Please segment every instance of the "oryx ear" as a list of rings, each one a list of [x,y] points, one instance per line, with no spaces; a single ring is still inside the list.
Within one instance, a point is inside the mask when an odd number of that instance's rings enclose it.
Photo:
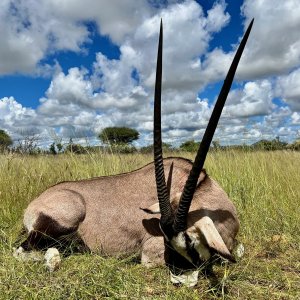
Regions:
[[[140,207],[140,209],[147,213],[152,214],[160,214],[160,209],[159,204],[158,202],[146,208],[144,208]]]
[[[235,258],[232,255],[225,244],[221,236],[217,230],[212,220],[212,219],[207,216],[203,216],[198,222],[196,222],[194,226],[201,232],[205,239],[208,246],[215,251],[220,255],[225,258],[232,262],[236,262]]]

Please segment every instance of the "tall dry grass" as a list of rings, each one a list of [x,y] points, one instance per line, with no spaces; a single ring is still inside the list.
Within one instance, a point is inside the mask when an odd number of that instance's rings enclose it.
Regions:
[[[196,288],[191,290],[184,287],[177,288],[170,284],[167,269],[162,267],[148,270],[135,262],[133,258],[118,260],[90,254],[72,255],[64,259],[61,269],[51,275],[40,262],[32,262],[20,263],[11,256],[12,248],[22,227],[22,213],[27,204],[46,188],[60,181],[115,174],[130,171],[152,161],[152,156],[137,154],[132,155],[100,154],[44,156],[0,156],[0,299],[215,299],[219,298],[234,299],[300,299],[300,227],[299,223],[300,207],[300,152],[257,152],[225,151],[210,153],[205,166],[209,174],[220,183],[237,206],[241,222],[240,240],[244,243],[246,250],[245,256],[238,264],[214,267],[216,278],[203,277]],[[190,158],[194,155],[182,154]]]

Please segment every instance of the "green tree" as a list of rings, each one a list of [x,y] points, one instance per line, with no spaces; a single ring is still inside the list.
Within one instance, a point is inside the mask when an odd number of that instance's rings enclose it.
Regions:
[[[57,147],[59,153],[62,152],[63,148],[63,145],[60,143],[56,143],[56,147]]]
[[[275,150],[282,150],[286,148],[287,144],[286,142],[281,141],[279,137],[277,137],[271,141],[263,139],[253,144],[252,146],[254,149],[270,151]]]
[[[195,142],[194,140],[189,140],[185,142],[180,145],[180,150],[190,152],[197,152],[198,148],[199,148],[200,144],[199,142]]]
[[[136,130],[131,128],[125,127],[108,127],[104,129],[103,129],[99,136],[98,136],[103,143],[108,144],[129,144],[138,139],[139,137],[139,132]]]
[[[62,152],[63,150],[63,145],[59,142],[60,143],[53,142],[49,147],[49,149],[50,153],[54,155]]]
[[[75,154],[82,154],[87,153],[87,149],[83,146],[79,144],[76,144],[74,143],[72,138],[71,137],[67,146],[66,145],[64,152],[67,153],[67,152]]]
[[[80,144],[76,144],[72,143],[73,144],[68,144],[66,148],[65,147],[65,152],[70,152],[74,154],[82,154],[87,152],[85,148],[81,145]]]
[[[50,153],[54,155],[58,154],[57,153],[54,141],[50,146],[49,149]]]
[[[293,143],[286,146],[286,149],[290,150],[299,151],[300,151],[300,139],[293,142]]]
[[[13,144],[11,143],[13,143],[11,138],[4,130],[0,129],[0,151],[2,151],[6,149],[10,146]]]

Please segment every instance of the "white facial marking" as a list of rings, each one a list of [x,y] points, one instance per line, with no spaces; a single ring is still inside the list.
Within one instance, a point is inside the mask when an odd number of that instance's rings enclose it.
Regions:
[[[187,255],[187,250],[186,252],[187,247],[185,238],[184,233],[185,232],[180,232],[177,236],[173,237],[171,241],[171,244],[175,250],[189,261],[192,262],[191,258]]]
[[[184,232],[182,231],[183,232],[179,232],[178,235],[174,236],[171,241],[171,244],[176,251],[191,262],[191,258],[188,256],[187,257],[186,249],[186,245],[185,241]]]
[[[181,249],[186,249],[186,243],[184,235],[184,232],[180,232],[179,234],[172,239],[172,241],[176,247],[176,248]]]
[[[201,260],[208,260],[211,256],[210,252],[207,246],[203,245],[203,244],[200,239],[198,234],[196,233],[190,233],[188,234],[191,240],[191,245],[193,245],[195,249],[198,253]]]
[[[188,271],[182,274],[178,275],[176,275],[171,272],[170,273],[170,278],[172,283],[175,284],[184,284],[184,285],[189,287],[193,287],[197,284],[198,280],[199,271],[197,270],[195,271]]]
[[[200,239],[198,234],[196,232],[188,233],[187,231],[187,234],[191,240],[191,244],[197,252],[198,253],[201,260],[208,260],[211,256],[210,252],[208,247],[202,243]],[[187,249],[186,240],[184,234],[184,232],[180,232],[179,234],[172,239],[171,243],[175,250],[189,261],[192,262],[192,260],[187,253]]]

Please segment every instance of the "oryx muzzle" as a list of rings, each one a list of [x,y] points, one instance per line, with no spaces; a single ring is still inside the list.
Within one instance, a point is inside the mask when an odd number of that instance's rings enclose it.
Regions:
[[[178,157],[163,159],[161,135],[161,101],[162,55],[163,32],[161,22],[158,52],[155,91],[154,118],[154,162],[132,172],[111,176],[106,176],[76,181],[62,182],[49,188],[29,204],[24,214],[24,226],[28,234],[28,239],[22,244],[25,248],[38,247],[45,239],[60,240],[62,236],[79,237],[89,250],[107,255],[122,255],[140,252],[142,264],[149,265],[166,263],[184,269],[196,266],[209,259],[214,252],[234,262],[232,251],[239,228],[239,222],[235,207],[222,188],[206,174],[202,168],[237,67],[252,26],[253,20],[249,26],[235,56],[217,101],[194,162]],[[167,183],[164,175],[167,174]]]

